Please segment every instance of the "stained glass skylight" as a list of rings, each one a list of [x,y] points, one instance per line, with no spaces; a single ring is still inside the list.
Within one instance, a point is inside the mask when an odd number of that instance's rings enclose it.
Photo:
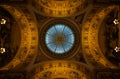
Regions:
[[[62,54],[67,52],[73,47],[74,41],[74,35],[72,30],[70,30],[72,29],[67,26],[63,24],[57,24],[55,25],[54,25],[50,28],[48,30],[45,37],[45,42],[47,46],[50,51],[55,53],[58,54]]]

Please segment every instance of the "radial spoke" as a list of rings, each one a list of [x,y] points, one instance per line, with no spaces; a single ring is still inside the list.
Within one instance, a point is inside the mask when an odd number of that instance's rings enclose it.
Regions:
[[[73,43],[66,41],[67,43],[72,44],[73,44]]]
[[[54,27],[56,31],[56,33],[58,33],[56,27],[54,25]]]
[[[48,44],[55,43],[53,42],[48,42],[50,43],[46,43]]]
[[[64,27],[62,31],[63,34],[65,27],[65,26]]]
[[[62,43],[62,47],[64,50],[64,52],[66,52],[64,47]]]
[[[58,46],[57,44],[54,52],[56,52],[56,50]]]
[[[48,33],[47,32],[48,35],[53,37],[53,35]]]
[[[67,36],[74,35],[72,34],[66,34],[68,35],[64,35]]]

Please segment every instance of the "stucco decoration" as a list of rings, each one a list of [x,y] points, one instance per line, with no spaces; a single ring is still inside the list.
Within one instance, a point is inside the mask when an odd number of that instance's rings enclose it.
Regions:
[[[106,7],[102,7],[98,9],[99,8],[95,9],[91,10],[91,11],[88,16],[87,16],[85,21],[84,21],[82,29],[82,49],[87,62],[93,66],[96,67],[101,67],[114,68],[118,68],[113,64],[109,62],[111,61],[108,61],[108,60],[103,54],[99,46],[99,42],[97,42],[101,40],[98,40],[98,34],[100,26],[106,15],[111,11],[117,7],[115,6],[107,6],[109,7],[104,8]]]
[[[88,1],[86,0],[31,0],[31,3],[33,7],[36,12],[44,15],[55,17],[67,17],[73,15],[74,15],[81,12],[85,9],[86,9],[86,8],[88,5]]]
[[[37,37],[38,33],[37,28],[34,18],[33,20],[33,16],[31,12],[26,8],[25,7],[21,9],[16,7],[16,8],[12,6],[6,5],[1,5],[1,7],[2,7],[8,11],[15,19],[18,24],[19,29],[20,27],[21,39],[21,43],[17,53],[13,60],[5,66],[0,69],[1,70],[8,70],[15,69],[21,67],[25,68],[25,67],[29,65],[29,64],[33,59],[35,56],[35,55],[37,52],[38,36]]]
[[[32,68],[30,71],[29,75],[31,75],[31,77],[29,78],[34,79],[61,79],[59,78],[66,79],[92,79],[92,75],[91,70],[93,69],[89,67],[88,69],[88,66],[82,63],[70,61],[64,61],[56,60],[54,61],[49,61],[38,64],[37,64],[33,67]]]

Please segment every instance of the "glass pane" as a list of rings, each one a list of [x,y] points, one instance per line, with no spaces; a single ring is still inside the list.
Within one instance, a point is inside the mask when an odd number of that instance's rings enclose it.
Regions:
[[[62,46],[63,45],[58,45],[56,51],[55,52],[59,54],[61,54],[65,52]]]
[[[51,35],[55,35],[56,33],[56,31],[54,27],[52,27],[46,32]]]
[[[65,37],[65,41],[73,44],[74,42],[74,37],[72,33],[71,35],[69,35]]]
[[[54,43],[50,43],[52,44],[47,44],[47,48],[48,47],[50,51],[55,52],[56,46],[56,44]]]
[[[53,42],[54,42],[54,37],[47,34],[46,37],[46,39],[45,40],[47,44]]]
[[[57,33],[61,34],[62,33],[65,26],[61,24],[57,24],[56,26],[55,24],[55,27],[57,31]]]
[[[65,27],[64,32],[63,30],[63,34],[68,35],[68,34],[72,34],[73,32],[72,31],[69,27]]]
[[[72,47],[74,45],[66,42],[62,44],[64,45],[63,46],[66,52],[68,52]]]

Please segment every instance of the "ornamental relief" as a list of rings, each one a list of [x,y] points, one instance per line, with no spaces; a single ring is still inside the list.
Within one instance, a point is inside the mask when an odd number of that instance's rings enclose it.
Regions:
[[[25,12],[24,14],[24,10],[23,12],[22,9],[11,7],[13,6],[4,5],[2,5],[0,6],[4,8],[12,14],[19,25],[21,36],[21,41],[20,48],[19,48],[17,53],[14,59],[8,64],[2,68],[0,69],[2,70],[6,70],[18,68],[23,66],[22,65],[22,64],[26,64],[22,67],[29,66],[28,65],[31,61],[32,59],[33,61],[32,57],[33,59],[37,51],[37,46],[38,42],[37,44],[38,37],[36,36],[37,34],[37,28],[33,18],[34,17],[26,17]],[[25,10],[29,12],[28,16],[29,15],[30,16],[33,16],[28,9]],[[31,20],[32,18],[33,20]],[[33,29],[35,30],[32,30]]]
[[[92,79],[92,78],[91,74],[90,76],[91,72],[92,67],[91,69],[89,68],[88,67],[88,66],[82,63],[79,63],[75,62],[77,63],[70,61],[63,61],[57,60],[55,61],[48,61],[44,63],[40,63],[35,65],[36,66],[31,67],[33,68],[31,69],[29,74],[30,74],[32,79],[43,78],[47,78],[45,79],[50,78],[52,79],[57,78],[61,78],[74,79],[78,79],[82,78],[87,79]]]
[[[79,13],[79,10],[81,12],[85,10],[83,9],[86,9],[88,5],[88,1],[89,2],[91,1],[81,0],[60,0],[62,1],[58,0],[50,0],[52,1],[44,0],[31,0],[31,3],[29,3],[33,5],[32,6],[37,13],[44,15],[55,17],[64,17],[75,16],[73,15]]]
[[[113,68],[117,68],[117,67],[108,61],[109,60],[105,58],[99,46],[99,43],[100,39],[98,39],[98,35],[99,29],[101,25],[100,25],[107,14],[112,10],[116,8],[116,6],[111,6],[104,8],[98,11],[97,9],[95,13],[94,14],[94,16],[93,13],[88,15],[88,20],[87,17],[84,23],[83,22],[82,33],[82,47],[84,54],[85,57],[87,57],[86,60],[87,62],[96,67],[106,67]],[[93,16],[91,16],[92,14]]]

